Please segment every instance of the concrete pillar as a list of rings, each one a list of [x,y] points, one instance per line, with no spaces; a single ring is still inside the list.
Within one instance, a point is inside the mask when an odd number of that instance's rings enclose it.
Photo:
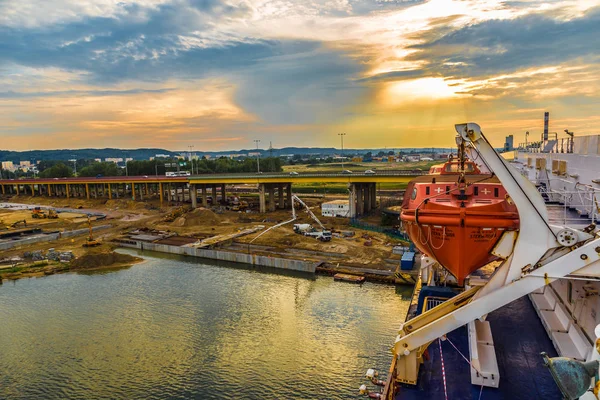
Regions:
[[[356,199],[357,191],[356,184],[351,183],[350,185],[349,183],[349,217],[352,218],[356,218],[357,214]]]
[[[361,184],[355,184],[356,188],[355,190],[356,196],[355,200],[356,206],[356,217],[361,216],[362,212],[361,201]]]
[[[371,204],[373,209],[377,208],[377,185],[378,184],[374,183],[372,185],[370,196],[371,194]]]
[[[206,208],[208,207],[207,189],[206,185],[203,184],[201,188],[202,202],[202,206]]]
[[[31,195],[32,197],[35,196],[35,192],[34,185],[32,184],[30,185],[31,191]]]
[[[163,190],[163,186],[162,182],[159,182],[159,194],[160,204],[162,208],[163,202],[163,197],[164,195]]]
[[[268,186],[269,198],[269,211],[275,211],[275,188],[272,184]]]
[[[197,188],[195,184],[191,184],[190,187],[190,196],[191,200],[192,208],[197,208]]]
[[[66,184],[66,196],[68,200],[70,197],[70,188],[69,184]]]
[[[216,186],[213,185],[212,188],[212,204],[213,206],[217,204],[217,190]]]
[[[278,188],[278,207],[279,209],[283,209],[285,208],[284,199],[284,190],[283,185],[279,185]]]
[[[224,204],[226,203],[226,185],[224,184],[222,184],[221,189],[221,203]]]
[[[145,193],[148,197],[150,195],[149,191],[149,187],[148,183],[145,183]],[[142,197],[141,195],[140,197]]]
[[[369,183],[365,185],[364,196],[365,202],[364,200],[365,213],[369,213],[372,209],[371,199],[371,195],[372,189],[371,190],[372,185],[373,184]]]
[[[259,211],[260,213],[264,213],[266,212],[265,195],[265,184],[258,184],[259,198]]]
[[[106,185],[108,185],[108,198],[111,199],[112,199],[111,187],[110,183]]]
[[[2,190],[2,193],[4,196],[5,192],[5,188],[3,183],[1,186]]]
[[[91,200],[90,199],[89,184],[87,183],[85,184],[85,188],[86,196],[87,200]]]
[[[291,182],[287,184],[286,189],[286,208],[292,209],[292,184]]]
[[[167,185],[167,200],[169,203],[173,200],[172,199],[171,185],[169,182]]]

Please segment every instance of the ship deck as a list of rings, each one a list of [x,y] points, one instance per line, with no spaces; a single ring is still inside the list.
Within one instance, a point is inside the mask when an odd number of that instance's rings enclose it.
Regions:
[[[430,400],[461,399],[502,400],[560,399],[561,395],[548,370],[544,365],[540,353],[545,351],[551,357],[556,357],[557,354],[528,297],[525,296],[489,314],[488,319],[492,330],[500,375],[500,384],[498,389],[471,385],[470,366],[452,346],[453,343],[464,356],[469,357],[467,328],[462,327],[448,334],[449,341],[441,341],[442,352],[446,374],[447,397],[444,392],[439,342],[433,342],[428,349],[429,358],[421,367],[418,386],[402,387],[395,397],[396,400],[409,400],[426,399]]]

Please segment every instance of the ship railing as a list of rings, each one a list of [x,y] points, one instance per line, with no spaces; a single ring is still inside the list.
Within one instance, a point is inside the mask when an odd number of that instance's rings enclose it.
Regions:
[[[540,193],[550,202],[557,203],[563,206],[562,218],[550,218],[550,222],[555,223],[562,223],[565,225],[589,222],[581,217],[588,217],[590,223],[594,223],[600,218],[600,189],[595,188],[590,185],[575,183],[564,181],[572,186],[572,188],[558,188],[554,189],[542,186],[539,187]],[[572,210],[576,211],[579,216],[574,216]]]
[[[383,389],[381,398],[385,400],[394,400],[395,393],[396,377],[396,368],[397,358],[398,357],[394,356],[391,363],[389,372]]]

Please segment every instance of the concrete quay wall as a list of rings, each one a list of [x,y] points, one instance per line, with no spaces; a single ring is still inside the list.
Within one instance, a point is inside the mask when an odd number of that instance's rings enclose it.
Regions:
[[[280,258],[218,250],[201,249],[190,247],[184,247],[160,244],[135,241],[129,241],[125,242],[119,242],[120,246],[125,247],[154,251],[173,254],[183,255],[216,260],[232,262],[264,267],[288,270],[312,273],[315,273],[316,267],[318,263]]]

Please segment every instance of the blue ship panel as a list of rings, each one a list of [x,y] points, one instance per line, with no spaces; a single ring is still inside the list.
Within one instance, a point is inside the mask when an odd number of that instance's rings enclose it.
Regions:
[[[528,297],[525,296],[491,313],[487,319],[490,323],[494,341],[500,374],[500,385],[498,389],[484,387],[480,395],[481,386],[471,385],[470,366],[458,353],[447,340],[441,342],[446,374],[448,400],[478,399],[485,400],[505,400],[562,399],[561,395],[548,370],[544,365],[540,354],[543,350],[551,357],[557,357],[556,352]],[[434,341],[428,349],[429,358],[421,367],[418,385],[402,387],[396,396],[396,400],[445,400],[441,368],[439,341]],[[449,339],[465,357],[469,358],[467,327],[461,327],[448,334]]]

